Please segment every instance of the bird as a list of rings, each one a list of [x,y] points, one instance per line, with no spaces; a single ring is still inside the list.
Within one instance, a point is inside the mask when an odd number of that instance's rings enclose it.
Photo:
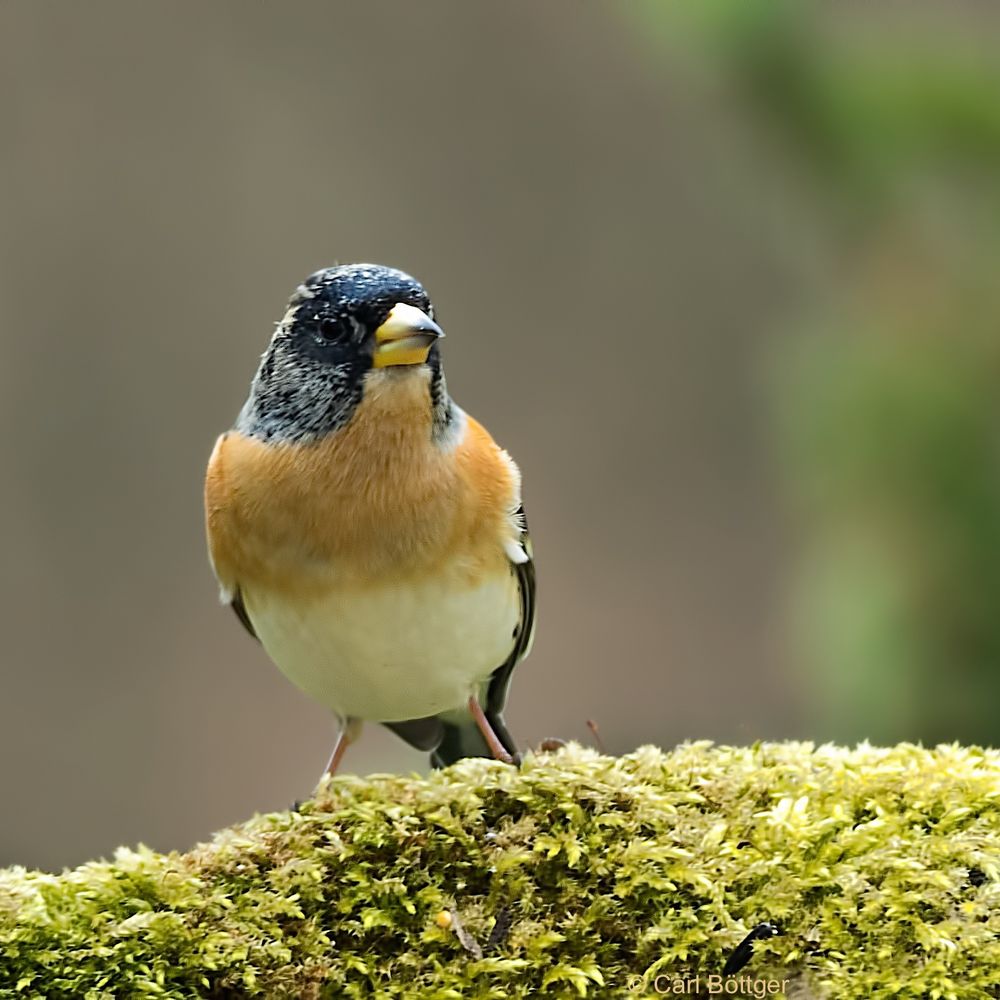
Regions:
[[[204,497],[209,557],[224,602],[291,682],[334,715],[339,729],[325,774],[333,775],[365,722],[382,724],[418,750],[429,752],[432,767],[445,767],[465,757],[488,757],[516,765],[521,758],[503,717],[513,670],[530,652],[535,627],[536,577],[517,464],[448,393],[439,345],[444,335],[425,287],[407,273],[381,264],[349,264],[319,269],[297,287],[271,337],[234,425],[217,439],[206,470]]]

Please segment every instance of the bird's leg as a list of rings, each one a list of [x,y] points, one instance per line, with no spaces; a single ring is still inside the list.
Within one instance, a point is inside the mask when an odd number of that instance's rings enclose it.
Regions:
[[[325,776],[333,776],[337,771],[347,747],[358,738],[361,728],[361,720],[349,717],[341,721],[339,733],[329,761],[324,773]]]
[[[476,697],[473,695],[469,697],[468,706],[470,711],[494,758],[508,764],[513,764],[514,760],[498,738],[478,701]]]

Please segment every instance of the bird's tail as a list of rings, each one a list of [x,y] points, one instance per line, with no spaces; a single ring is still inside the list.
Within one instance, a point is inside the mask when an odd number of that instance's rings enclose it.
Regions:
[[[431,754],[431,765],[435,768],[445,767],[465,757],[484,757],[491,758],[493,755],[471,714],[460,716],[451,716],[443,721],[444,735],[436,750]],[[517,747],[506,726],[501,714],[488,714],[488,718],[494,731],[506,750],[514,757],[517,753]]]

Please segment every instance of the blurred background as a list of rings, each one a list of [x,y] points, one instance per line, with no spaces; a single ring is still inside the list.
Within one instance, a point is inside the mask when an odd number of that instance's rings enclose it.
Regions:
[[[610,752],[697,738],[744,743],[759,739],[998,742],[1000,681],[1000,226],[1000,11],[985,4],[578,3],[236,3],[10,0],[0,6],[0,779],[0,863],[60,868],[135,842],[182,850],[221,826],[309,794],[335,735],[331,719],[286,682],[218,601],[202,538],[201,476],[216,435],[231,425],[285,299],[308,272],[337,261],[373,260],[405,268],[426,283],[445,329],[449,388],[521,463],[541,585],[535,653],[517,672],[507,719],[524,744],[554,735],[590,742],[586,719],[595,718]],[[344,765],[357,772],[423,769],[424,757],[371,725]]]

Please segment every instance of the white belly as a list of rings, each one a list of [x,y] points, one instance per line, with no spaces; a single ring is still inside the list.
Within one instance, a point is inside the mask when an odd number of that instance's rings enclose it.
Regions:
[[[259,638],[276,665],[304,692],[339,715],[374,721],[396,721],[424,717],[463,706],[469,697],[509,655],[519,615],[518,583],[510,573],[473,587],[445,579],[348,591],[333,588],[321,598],[292,602],[267,592],[244,591],[244,601]]]

